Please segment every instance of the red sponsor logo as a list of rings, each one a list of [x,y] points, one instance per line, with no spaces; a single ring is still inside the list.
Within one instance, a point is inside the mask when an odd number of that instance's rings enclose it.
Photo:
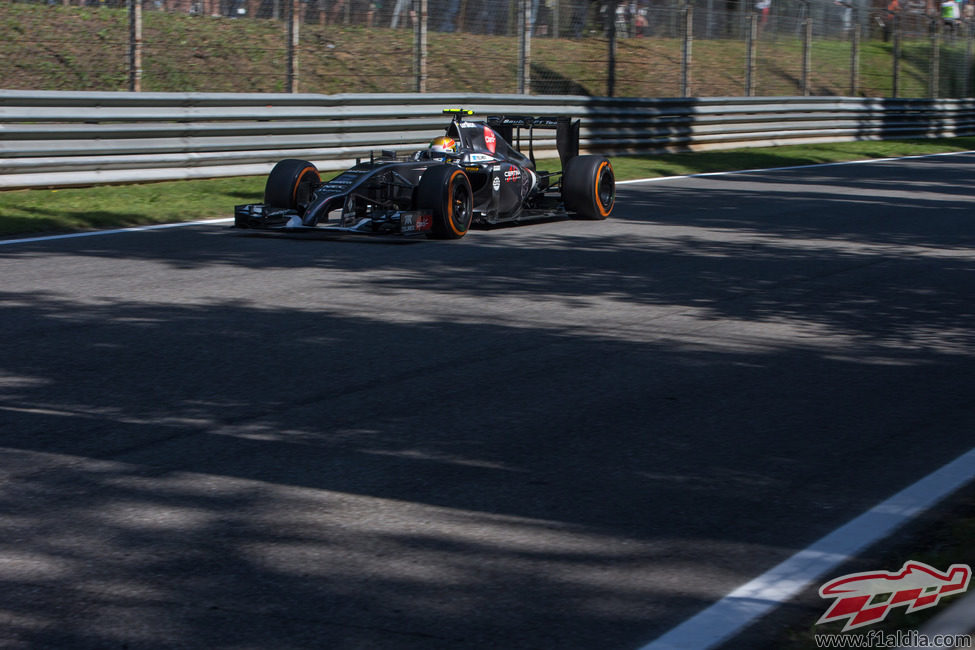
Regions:
[[[484,138],[487,149],[492,153],[495,153],[496,149],[496,143],[497,137],[495,133],[489,127],[484,127]]]
[[[417,215],[415,223],[415,227],[417,231],[427,231],[432,229],[433,220],[432,219],[432,215],[428,213],[422,213]]]
[[[504,177],[506,182],[515,182],[519,180],[521,176],[520,170],[516,167],[512,165],[509,165],[509,169],[504,172]]]
[[[843,631],[881,622],[893,607],[906,606],[906,611],[911,612],[935,606],[943,596],[961,593],[967,590],[971,575],[971,567],[963,564],[953,564],[943,573],[921,562],[909,561],[897,572],[876,571],[845,575],[824,584],[819,590],[819,595],[825,599],[836,598],[835,602],[817,622],[818,624],[847,619]]]

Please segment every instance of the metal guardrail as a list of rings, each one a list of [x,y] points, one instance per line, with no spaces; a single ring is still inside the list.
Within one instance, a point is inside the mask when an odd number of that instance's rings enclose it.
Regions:
[[[867,139],[947,137],[975,134],[975,100],[891,99],[824,97],[645,99],[469,94],[239,94],[22,91],[0,90],[0,188],[48,187],[265,174],[280,158],[306,158],[325,170],[343,168],[379,149],[416,150],[443,133],[446,121],[440,110],[448,106],[471,108],[479,114],[512,113],[581,117],[581,150],[614,155]],[[535,140],[536,156],[556,156],[552,132],[541,132]]]

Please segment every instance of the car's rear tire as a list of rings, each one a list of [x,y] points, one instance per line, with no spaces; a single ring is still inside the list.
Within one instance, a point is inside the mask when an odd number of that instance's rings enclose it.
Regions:
[[[264,203],[269,206],[296,210],[299,214],[303,214],[311,200],[313,189],[322,182],[317,168],[311,163],[303,160],[293,159],[286,159],[277,163],[269,174],[265,188]]]
[[[438,239],[458,239],[466,234],[471,224],[473,216],[473,193],[469,179],[463,170],[453,165],[437,165],[429,168],[424,172],[417,187],[416,204],[420,210],[431,210],[433,220],[432,229],[428,236]]]
[[[605,219],[610,215],[615,203],[615,177],[612,166],[606,157],[595,155],[584,155],[571,158],[566,164],[561,181],[563,202],[567,211],[588,219]]]

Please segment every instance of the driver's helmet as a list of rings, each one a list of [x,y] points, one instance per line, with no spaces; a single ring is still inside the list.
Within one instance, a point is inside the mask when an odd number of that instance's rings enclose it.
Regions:
[[[430,157],[434,159],[445,160],[448,155],[456,153],[458,148],[455,140],[447,136],[442,136],[433,140],[429,146]]]

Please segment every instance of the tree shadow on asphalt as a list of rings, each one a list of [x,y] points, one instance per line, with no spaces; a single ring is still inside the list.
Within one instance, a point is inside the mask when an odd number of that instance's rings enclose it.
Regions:
[[[971,446],[956,434],[971,412],[973,335],[971,201],[954,192],[965,170],[945,163],[943,196],[824,195],[822,188],[849,182],[841,171],[803,172],[806,189],[773,193],[742,175],[709,181],[703,205],[699,188],[679,186],[645,192],[621,189],[618,216],[606,221],[475,232],[460,242],[384,247],[245,237],[214,228],[103,239],[3,251],[4,261],[59,255],[61,266],[106,258],[118,261],[120,275],[98,277],[83,296],[56,285],[0,292],[7,348],[0,364],[0,427],[4,473],[0,617],[9,637],[26,646],[354,647],[634,647]]]

